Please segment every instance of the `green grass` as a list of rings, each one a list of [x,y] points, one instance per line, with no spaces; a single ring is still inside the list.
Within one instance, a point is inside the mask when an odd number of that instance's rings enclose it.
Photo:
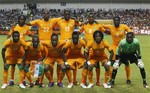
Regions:
[[[0,93],[122,93],[150,93],[150,88],[148,89],[143,88],[141,75],[140,74],[138,67],[134,64],[132,64],[131,67],[131,81],[132,81],[131,85],[127,85],[126,82],[126,77],[124,68],[124,64],[123,66],[122,64],[118,71],[118,73],[116,79],[114,88],[110,89],[105,89],[101,86],[102,87],[96,86],[92,87],[94,88],[88,89],[83,89],[78,85],[79,86],[75,86],[71,89],[63,88],[59,88],[56,84],[54,87],[50,88],[45,87],[43,88],[39,88],[38,86],[34,86],[34,88],[30,88],[22,89],[18,87],[19,76],[18,75],[18,68],[16,67],[17,68],[15,74],[15,85],[13,86],[9,86],[5,89],[0,89]],[[145,65],[145,68],[147,76],[147,81],[149,85],[150,83],[150,73],[149,75],[150,70],[149,66],[150,66],[150,46],[149,39],[150,41],[150,36],[144,35],[139,35],[135,37],[137,37],[141,43],[142,55],[142,59]],[[0,58],[0,74],[0,87],[3,83],[3,62],[1,56]],[[3,44],[6,39],[6,37],[5,35],[1,35],[0,38],[0,49],[1,49]],[[81,80],[81,70],[78,70],[77,79],[79,83]],[[101,67],[101,81],[103,81],[104,75],[104,69],[105,68]],[[65,77],[63,81],[66,87],[68,83],[68,81],[66,77]],[[105,38],[106,39],[111,43],[111,37],[106,35]],[[44,80],[44,84],[48,85],[48,81],[45,77]],[[56,82],[56,69],[54,75],[54,79]],[[94,83],[95,81],[95,74],[94,75]],[[26,81],[28,82],[27,79]],[[95,69],[94,72],[95,73]]]

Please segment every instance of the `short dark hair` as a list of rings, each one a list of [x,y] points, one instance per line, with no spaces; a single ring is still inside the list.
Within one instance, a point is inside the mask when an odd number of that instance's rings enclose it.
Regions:
[[[127,32],[126,36],[127,35],[129,35],[130,34],[134,36],[134,32]]]
[[[19,17],[18,15],[18,22],[22,16],[26,22],[26,17],[24,15],[20,15]]]
[[[117,17],[120,21],[120,17],[118,16],[116,16],[112,19],[115,20]]]
[[[69,12],[70,14],[70,10],[71,9],[67,8],[65,10],[64,8],[64,13]]]
[[[95,41],[95,37],[97,33],[99,33],[103,40],[104,36],[104,35],[100,30],[96,30],[93,34],[93,37]]]
[[[72,34],[72,38],[74,35],[79,35],[79,33],[77,32],[73,32]]]
[[[19,34],[19,35],[21,34],[17,31],[13,31],[12,36],[15,34]]]
[[[54,33],[51,35],[51,39],[54,35],[55,36],[58,38],[58,34]]]

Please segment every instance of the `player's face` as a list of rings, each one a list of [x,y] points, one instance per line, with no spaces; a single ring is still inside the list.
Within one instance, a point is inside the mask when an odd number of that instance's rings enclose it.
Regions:
[[[78,44],[78,42],[79,36],[77,35],[73,35],[72,40],[73,40],[73,44],[76,44],[74,45]]]
[[[64,13],[64,17],[67,22],[70,18],[70,13],[71,12],[67,11]]]
[[[37,38],[33,38],[32,40],[33,48],[37,48],[39,44],[39,39]]]
[[[43,16],[44,20],[47,21],[49,20],[49,12],[48,11],[44,11]]]
[[[133,42],[133,36],[134,38],[133,34],[129,34],[126,36],[126,40],[129,44]]]
[[[114,21],[114,23],[115,27],[119,27],[120,23],[120,19],[119,18],[115,18]]]
[[[58,42],[58,37],[56,36],[52,36],[51,41],[52,46],[56,47]]]
[[[25,23],[25,19],[22,15],[18,21],[19,25],[23,26]]]
[[[102,40],[102,38],[98,32],[95,36],[95,42],[98,44],[100,44]]]
[[[18,33],[14,33],[12,36],[14,44],[15,43],[17,43],[19,41],[20,37],[20,35]]]
[[[93,24],[94,20],[94,15],[92,14],[91,13],[88,17],[89,23],[92,24]]]

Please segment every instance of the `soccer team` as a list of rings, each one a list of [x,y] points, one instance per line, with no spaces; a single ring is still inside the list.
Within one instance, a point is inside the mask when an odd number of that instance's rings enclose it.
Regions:
[[[26,85],[25,79],[27,78],[29,81],[29,87],[33,87],[35,85],[39,85],[39,87],[43,87],[43,79],[45,75],[49,82],[48,87],[54,86],[53,73],[55,61],[57,64],[57,85],[60,87],[64,87],[63,83],[63,79],[66,73],[69,83],[67,87],[71,88],[75,85],[79,84],[76,78],[77,73],[77,69],[82,69],[82,76],[80,84],[81,88],[90,88],[94,86],[93,79],[93,68],[96,67],[96,85],[100,86],[103,85],[104,88],[110,88],[114,85],[115,77],[116,76],[118,67],[123,63],[125,64],[126,76],[127,77],[126,81],[127,85],[131,83],[130,76],[130,64],[135,63],[139,67],[143,81],[143,85],[146,89],[149,87],[146,81],[146,75],[143,62],[142,63],[140,45],[139,40],[134,37],[134,34],[128,26],[124,24],[120,24],[120,17],[117,16],[113,18],[114,25],[102,25],[95,21],[94,17],[94,13],[88,13],[88,17],[86,22],[82,23],[75,19],[76,18],[71,18],[70,9],[64,9],[64,17],[54,18],[49,19],[49,11],[44,9],[43,14],[43,19],[39,19],[29,22],[31,23],[26,23],[26,18],[22,15],[18,17],[18,24],[13,26],[8,34],[8,38],[5,42],[2,49],[2,56],[4,64],[3,78],[4,82],[1,88],[4,89],[8,86],[14,85],[14,78],[15,66],[17,65],[19,69],[19,86],[24,89]],[[34,73],[34,68],[35,64],[42,64],[44,70],[41,76],[37,78],[38,79],[33,83],[32,77],[33,71]],[[100,81],[100,61],[105,70],[104,78],[104,82],[102,83]],[[28,26],[38,26],[38,35],[31,33]],[[104,34],[110,34],[112,38],[112,44],[110,45],[104,38]],[[53,30],[59,27],[60,33],[60,38]],[[29,41],[25,41],[26,35],[31,36],[33,40]],[[8,70],[11,65],[10,74],[10,81],[8,84]],[[74,26],[79,26],[79,31],[74,31]],[[81,38],[80,34],[84,32],[85,36]],[[109,58],[105,51],[105,47],[109,53]],[[90,83],[86,82],[88,77],[89,82]]]

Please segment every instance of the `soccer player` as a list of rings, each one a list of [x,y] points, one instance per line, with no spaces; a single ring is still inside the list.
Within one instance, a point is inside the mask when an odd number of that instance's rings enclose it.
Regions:
[[[45,56],[44,53],[45,55],[45,50],[44,46],[40,43],[39,38],[38,36],[34,36],[33,38],[32,36],[32,42],[28,42],[26,43],[28,48],[27,50],[28,52],[25,63],[24,72],[25,70],[25,75],[28,79],[30,83],[30,87],[33,87],[34,86],[33,83],[30,72],[29,71],[30,65],[33,60],[37,62],[43,61],[43,60]]]
[[[71,18],[70,13],[71,13],[69,9],[64,9],[64,18],[63,18],[57,22],[57,25],[56,23],[55,27],[59,27],[60,29],[60,40],[66,41],[71,40],[73,31],[74,31],[75,26],[79,26],[80,24],[80,22],[76,21],[76,20]],[[73,72],[73,78],[74,76],[73,81],[76,86],[78,84],[76,79],[76,75],[77,69],[74,69]]]
[[[92,45],[90,44],[92,44],[94,40],[93,39],[93,33],[97,30],[101,30],[99,31],[105,32],[106,30],[103,26],[96,21],[95,20],[94,13],[90,12],[88,15],[88,21],[86,22],[82,25],[80,31],[79,29],[79,33],[82,33],[84,30],[85,36],[85,38],[87,42],[87,45],[88,47]],[[97,80],[96,78],[96,83],[99,87],[101,85],[100,80],[100,67],[99,62],[97,62],[96,71],[96,76]]]
[[[12,27],[7,37],[8,38],[9,38],[13,35],[11,34],[15,31],[18,31],[20,33],[20,37],[21,39],[25,40],[26,35],[31,36],[29,37],[33,37],[33,35],[30,31],[30,30],[29,26],[25,24],[26,20],[26,17],[22,15],[18,17],[18,24]],[[11,65],[10,76],[11,76],[10,79],[9,85],[12,86],[10,85],[14,85],[14,79],[15,65],[13,65],[15,64]],[[25,84],[25,81],[23,81],[23,84]]]
[[[49,72],[50,74],[51,72],[52,71],[54,67],[54,63],[57,62],[57,63],[60,67],[62,63],[63,64],[65,63],[63,62],[61,54],[62,54],[62,48],[65,44],[65,41],[62,41],[58,40],[58,35],[54,33],[53,33],[51,37],[51,41],[47,42],[44,42],[42,43],[44,47],[45,46],[47,50],[46,55],[46,57],[44,61],[44,73],[47,78],[48,78],[49,82],[48,87],[50,87],[54,86],[54,81],[52,76],[54,75],[49,76]],[[60,81],[57,81],[57,85],[60,87],[63,87],[62,79],[59,78],[63,75],[62,74],[61,71],[57,74],[60,74],[60,77],[58,77],[59,79],[58,80]],[[40,82],[40,86],[41,84],[43,82]]]
[[[125,36],[127,32],[131,32],[131,30],[128,26],[124,24],[120,24],[120,17],[116,16],[116,18],[115,16],[113,20],[114,24],[115,25],[105,25],[103,26],[107,29],[109,29],[109,33],[108,31],[105,33],[111,34],[112,40],[112,45],[111,46],[113,50],[114,54],[115,54],[116,54],[116,50],[120,41],[125,38]],[[130,78],[130,68],[129,64],[125,64],[126,76],[127,80],[126,81],[127,84],[130,84],[131,83]],[[114,63],[115,59],[115,55],[114,55],[112,65]],[[112,70],[113,68],[111,65],[110,70],[112,74]],[[113,83],[114,85],[114,82],[110,82]]]
[[[27,49],[26,51],[27,47],[25,41],[20,39],[20,35],[18,31],[14,31],[12,34],[12,38],[6,40],[3,46],[2,51],[2,56],[4,64],[4,70],[3,75],[4,83],[1,88],[3,88],[3,89],[7,87],[8,83],[8,79],[7,81],[8,75],[8,70],[10,65],[17,64],[19,69],[19,74],[20,80],[19,85],[21,88],[25,88],[26,87],[22,84],[24,77],[24,71],[23,66],[25,65],[23,65],[25,60],[25,56],[27,53]],[[23,47],[24,50],[23,51],[21,47]],[[24,55],[24,51],[25,49],[25,53]]]
[[[93,71],[94,66],[96,66],[97,62],[101,61],[100,62],[102,63],[102,67],[103,65],[105,69],[105,75],[104,82],[103,84],[104,88],[110,88],[112,87],[107,84],[108,80],[110,74],[109,67],[111,63],[110,61],[112,60],[113,54],[114,54],[112,49],[110,47],[109,43],[105,40],[103,38],[103,33],[101,31],[97,30],[93,33],[93,36],[94,40],[91,46],[85,48],[85,52],[84,53],[86,61],[84,64],[83,72],[81,72],[85,74],[82,74],[82,81],[85,81],[86,74],[88,74],[89,84],[87,87],[88,88],[90,88],[94,86],[93,81],[93,74],[92,69]],[[106,49],[109,51],[110,55],[109,60],[105,52],[105,48]],[[88,55],[91,48],[92,53],[90,53],[89,57]],[[84,82],[80,83],[83,84],[84,84]]]
[[[113,66],[114,70],[113,68],[112,79],[113,82],[115,79],[115,75],[116,77],[118,67],[123,63],[125,64],[129,64],[128,63],[129,60],[131,64],[134,63],[139,67],[141,75],[143,80],[143,84],[144,88],[148,88],[149,86],[147,85],[146,78],[146,73],[144,67],[144,63],[142,62],[141,55],[140,43],[139,43],[138,39],[134,38],[134,34],[133,32],[129,32],[126,34],[126,38],[120,41],[120,42],[117,49],[116,54],[116,58],[115,62]]]
[[[78,32],[73,32],[72,35],[72,40],[71,40],[67,42],[66,43],[64,46],[62,51],[63,55],[62,56],[65,63],[65,64],[69,64],[69,66],[70,66],[72,70],[76,69],[75,64],[77,64],[78,68],[81,68],[83,66],[85,59],[82,53],[82,48],[85,48],[86,44],[86,42],[82,39],[79,38],[79,36]],[[68,88],[71,88],[73,85],[72,81],[68,86]],[[65,54],[67,50],[69,50],[68,54],[67,55],[66,57]],[[67,76],[68,77],[69,77],[68,73]],[[70,70],[69,68],[68,70]],[[73,73],[69,73],[71,74]],[[73,75],[69,75],[71,76]]]
[[[53,32],[54,25],[55,25],[60,18],[54,18],[50,19],[49,16],[50,18],[49,11],[48,10],[44,10],[43,13],[43,19],[37,19],[33,21],[32,20],[29,24],[28,22],[27,25],[34,26],[38,26],[38,34],[40,42],[49,41],[50,41],[50,38]],[[59,72],[60,71],[60,67],[57,67],[57,71]],[[38,84],[38,81],[40,80],[36,80],[35,84],[39,85]],[[52,70],[51,75],[53,75],[53,71]],[[57,77],[59,77],[59,74],[57,74]]]

